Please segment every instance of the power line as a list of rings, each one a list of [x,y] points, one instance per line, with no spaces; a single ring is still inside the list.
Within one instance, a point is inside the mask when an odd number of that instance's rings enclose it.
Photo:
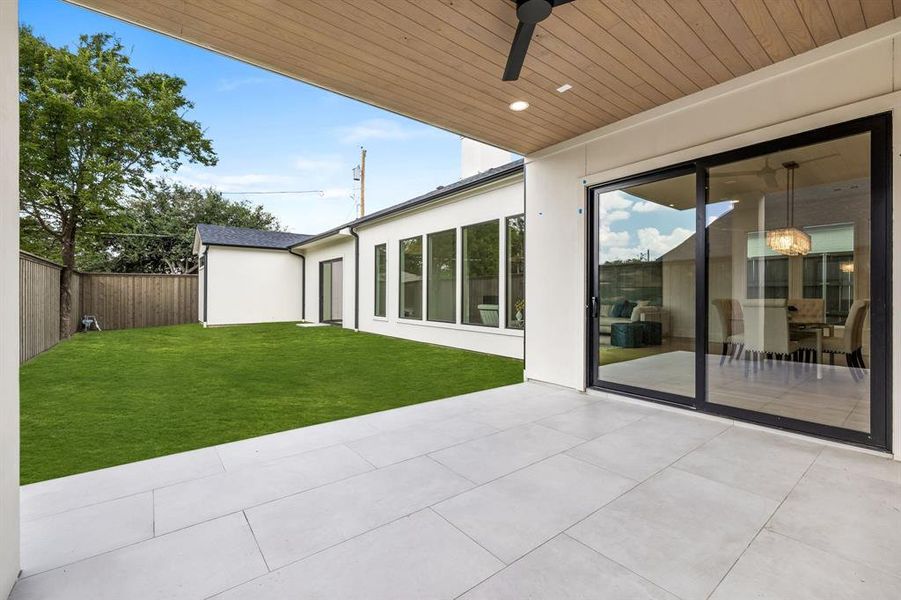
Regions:
[[[324,196],[324,190],[280,190],[278,191],[220,191],[221,194],[226,195],[271,195],[294,194],[306,194],[315,193]]]

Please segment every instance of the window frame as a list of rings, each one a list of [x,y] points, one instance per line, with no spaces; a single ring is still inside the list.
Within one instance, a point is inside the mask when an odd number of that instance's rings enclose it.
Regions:
[[[457,324],[457,311],[456,282],[460,265],[457,264],[457,228],[449,228],[444,230],[433,232],[425,235],[424,270],[424,276],[425,284],[424,288],[425,312],[425,321],[435,323],[440,323]],[[453,252],[451,258],[453,265],[453,270],[454,274],[453,279],[454,288],[451,294],[451,299],[453,303],[452,310],[453,316],[450,320],[432,318],[430,314],[431,303],[429,301],[431,294],[430,288],[432,279],[431,277],[432,255],[432,240],[434,236],[444,235],[442,234],[453,234]]]
[[[398,242],[398,247],[399,251],[398,260],[398,319],[402,319],[412,321],[424,321],[423,308],[423,299],[422,295],[424,287],[425,264],[424,263],[424,235],[409,236],[411,237],[401,238]],[[407,316],[403,314],[404,304],[404,282],[403,277],[404,259],[405,255],[404,250],[404,246],[405,242],[410,242],[418,239],[420,243],[420,292],[419,313],[419,317]]]
[[[387,307],[388,299],[387,295],[388,283],[388,260],[387,243],[382,243],[373,245],[374,251],[374,297],[373,316],[379,318],[387,318]],[[384,281],[379,281],[379,250],[382,249],[383,255]],[[381,303],[381,315],[379,312],[379,307],[380,293],[383,297]]]
[[[502,235],[501,228],[504,221],[503,217],[499,217],[461,226],[460,231],[461,259],[460,269],[461,277],[460,305],[461,309],[460,324],[468,326],[501,330],[507,327],[501,327],[501,308],[506,299],[502,297],[502,260],[501,256],[502,250]],[[466,230],[485,225],[493,223],[497,230],[497,246],[496,251],[497,267],[498,315],[498,322],[495,326],[483,323],[467,322],[467,305],[466,301],[467,291],[467,285],[466,266],[467,262],[466,249]]]

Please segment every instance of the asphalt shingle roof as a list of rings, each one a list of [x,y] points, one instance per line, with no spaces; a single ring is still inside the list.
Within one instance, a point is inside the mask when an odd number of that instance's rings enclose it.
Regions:
[[[198,224],[197,228],[202,244],[211,245],[283,249],[287,249],[311,237],[311,235],[285,232],[267,231],[254,229],[207,224]]]

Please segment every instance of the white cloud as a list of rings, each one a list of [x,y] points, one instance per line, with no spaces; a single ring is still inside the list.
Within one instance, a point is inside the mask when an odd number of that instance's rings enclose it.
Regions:
[[[629,245],[631,239],[628,232],[612,232],[601,230],[599,238],[601,261],[624,260],[646,256],[650,251],[650,258],[654,260],[672,250],[694,234],[694,230],[678,227],[666,234],[662,233],[655,227],[640,228],[636,233],[638,239],[635,245]]]
[[[287,186],[294,183],[294,179],[285,175],[262,173],[249,173],[233,174],[204,171],[198,171],[187,168],[183,168],[178,172],[168,177],[173,180],[183,184],[198,187],[213,187],[225,191],[270,191],[277,187]]]
[[[608,211],[622,209],[628,209],[632,207],[634,203],[631,199],[628,198],[624,192],[618,190],[611,192],[602,194],[599,199],[600,200],[599,204],[602,211]]]
[[[344,163],[341,158],[335,155],[329,155],[325,156],[315,157],[302,156],[295,159],[294,166],[299,170],[305,172],[311,172],[317,174],[330,174],[340,170]]]
[[[322,197],[328,199],[347,199],[351,197],[353,193],[352,189],[348,187],[336,187],[332,188],[328,188],[323,191]]]
[[[339,142],[350,144],[358,144],[370,140],[406,140],[430,135],[434,133],[432,129],[426,126],[406,125],[387,119],[369,119],[350,126],[338,128]]]
[[[641,213],[648,213],[663,210],[667,207],[657,203],[648,201],[639,201],[641,202],[636,202],[632,209],[636,212]]]
[[[613,232],[608,228],[602,228],[599,232],[599,243],[602,249],[617,247],[625,247],[629,245],[631,238],[630,234],[627,232]]]
[[[688,229],[679,227],[674,228],[669,234],[663,234],[656,228],[652,227],[644,228],[638,230],[639,250],[647,252],[649,249],[652,258],[656,258],[668,252],[690,237],[694,232]]]

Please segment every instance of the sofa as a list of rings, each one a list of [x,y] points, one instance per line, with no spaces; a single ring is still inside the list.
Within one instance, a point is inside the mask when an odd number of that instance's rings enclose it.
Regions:
[[[658,306],[653,306],[640,300],[635,307],[631,309],[631,313],[626,317],[609,315],[615,304],[601,304],[598,319],[599,333],[603,335],[610,335],[611,331],[611,325],[615,323],[621,323],[645,321],[653,321],[660,322],[662,327],[662,334],[664,337],[668,336],[668,314],[665,308]]]

